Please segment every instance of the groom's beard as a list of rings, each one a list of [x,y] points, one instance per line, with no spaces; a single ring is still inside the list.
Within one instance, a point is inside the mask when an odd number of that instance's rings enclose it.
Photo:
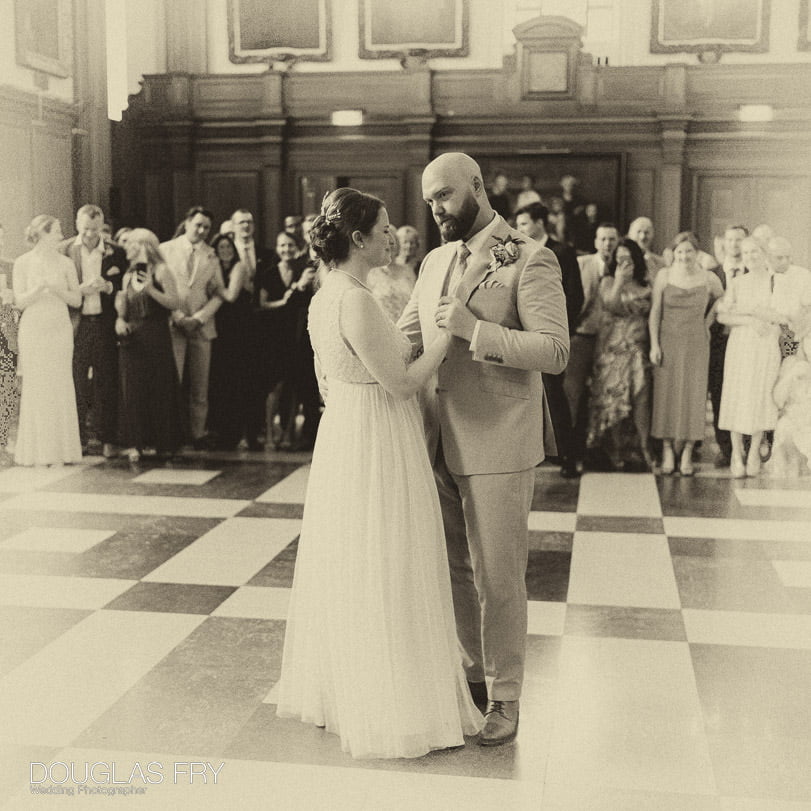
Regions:
[[[479,205],[474,196],[469,194],[457,215],[445,215],[443,219],[436,219],[442,240],[446,243],[464,239],[471,229],[479,213]]]

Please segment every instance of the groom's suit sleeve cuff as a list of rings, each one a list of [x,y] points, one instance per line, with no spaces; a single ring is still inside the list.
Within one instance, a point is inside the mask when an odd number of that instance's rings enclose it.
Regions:
[[[470,351],[475,355],[477,351],[477,342],[479,334],[481,322],[480,320],[477,320],[471,339],[470,344]]]

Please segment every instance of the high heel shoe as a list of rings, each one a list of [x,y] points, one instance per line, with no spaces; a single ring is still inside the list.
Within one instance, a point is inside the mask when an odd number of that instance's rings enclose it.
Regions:
[[[730,458],[730,471],[733,478],[745,478],[746,474],[746,467],[741,457],[735,454]]]
[[[669,448],[665,447],[663,451],[662,465],[660,470],[663,475],[672,475],[675,469],[675,460],[673,450]]]
[[[684,477],[690,477],[694,475],[695,471],[692,462],[691,455],[683,453],[680,460],[679,473]]]

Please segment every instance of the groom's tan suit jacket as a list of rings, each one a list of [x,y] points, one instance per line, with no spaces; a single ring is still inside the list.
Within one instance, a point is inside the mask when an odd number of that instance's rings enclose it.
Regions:
[[[547,452],[554,451],[554,438],[543,391],[541,372],[558,374],[566,367],[569,350],[567,314],[559,264],[553,252],[519,233],[497,214],[495,222],[487,226],[487,239],[467,258],[467,266],[455,294],[480,321],[472,343],[453,337],[445,360],[421,393],[430,459],[434,460],[440,435],[448,471],[458,475],[514,472],[531,469],[544,459],[545,437]],[[457,242],[432,250],[424,260],[411,298],[398,324],[416,347],[430,344],[438,331],[435,319],[439,298],[445,294],[457,259]],[[512,263],[500,265],[492,256],[489,249],[508,237],[521,241],[519,255]]]

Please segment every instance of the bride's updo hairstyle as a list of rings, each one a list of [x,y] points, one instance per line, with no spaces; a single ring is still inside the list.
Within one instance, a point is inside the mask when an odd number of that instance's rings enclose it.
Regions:
[[[351,188],[344,187],[327,194],[322,204],[321,211],[313,223],[310,234],[311,244],[316,254],[326,265],[333,266],[346,260],[349,256],[353,232],[358,231],[364,234],[369,234],[377,221],[380,210],[385,207],[383,201],[378,198]]]
[[[56,217],[46,214],[42,214],[35,217],[25,229],[25,238],[30,244],[35,245],[38,243],[43,233],[50,233],[54,225],[57,221]]]

